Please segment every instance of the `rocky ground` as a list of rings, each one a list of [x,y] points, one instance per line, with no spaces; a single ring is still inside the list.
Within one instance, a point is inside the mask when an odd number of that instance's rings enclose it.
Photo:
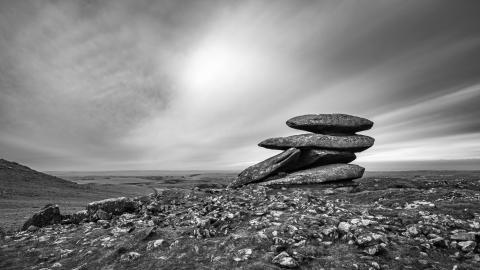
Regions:
[[[311,269],[480,269],[480,172],[464,174],[413,174],[406,177],[389,177],[371,176],[355,181],[359,186],[336,188],[328,185],[278,189],[250,186],[234,190],[205,188],[183,189],[166,189],[150,196],[91,204],[86,211],[70,216],[63,216],[62,224],[40,227],[30,226],[27,231],[3,234],[0,246],[0,269],[279,269],[288,268]]]

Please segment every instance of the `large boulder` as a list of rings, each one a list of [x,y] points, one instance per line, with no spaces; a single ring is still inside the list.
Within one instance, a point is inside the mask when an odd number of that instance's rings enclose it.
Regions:
[[[279,171],[284,172],[292,172],[294,171],[323,165],[341,163],[349,163],[356,159],[356,155],[352,152],[342,151],[329,150],[317,149],[303,149],[298,157],[295,161],[285,165],[284,167],[279,169]]]
[[[286,123],[289,127],[302,130],[323,134],[352,134],[361,131],[370,129],[373,125],[373,122],[367,119],[350,115],[344,114],[310,114],[308,115],[304,115],[291,118]]]
[[[251,183],[260,181],[280,171],[291,163],[296,162],[301,152],[299,149],[291,148],[279,154],[274,156],[254,165],[249,167],[240,173],[236,179],[228,186],[233,188],[242,186]]]
[[[258,183],[258,185],[267,186],[284,186],[295,185],[318,184],[331,182],[336,181],[342,181],[351,180],[362,177],[364,172],[364,168],[357,165],[351,164],[330,164],[300,171],[289,174],[284,177],[276,179],[269,180],[262,182]]]
[[[62,219],[58,205],[52,204],[48,204],[38,212],[36,213],[30,218],[26,221],[22,227],[22,230],[27,230],[30,226],[43,227],[49,225],[60,223]]]
[[[120,215],[127,212],[128,213],[134,212],[138,210],[138,203],[130,198],[122,197],[117,198],[112,198],[99,201],[92,202],[87,205],[87,211],[90,217],[96,214],[99,209],[107,213],[115,215]]]
[[[355,152],[359,152],[367,149],[374,144],[374,139],[370,137],[362,135],[353,135],[337,136],[317,134],[303,134],[299,135],[284,137],[269,138],[259,143],[259,146],[270,149],[275,149],[284,150],[293,147],[303,149],[324,149]]]

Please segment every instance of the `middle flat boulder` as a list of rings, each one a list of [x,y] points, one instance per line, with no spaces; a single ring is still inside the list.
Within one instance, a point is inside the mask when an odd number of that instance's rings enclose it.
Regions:
[[[270,138],[263,141],[258,144],[259,146],[270,149],[277,149],[282,150],[294,147],[294,148],[307,149],[325,149],[354,152],[359,152],[367,149],[374,144],[374,139],[368,136],[360,135],[335,136],[331,135],[312,134],[302,134],[300,135],[296,135],[285,137]]]

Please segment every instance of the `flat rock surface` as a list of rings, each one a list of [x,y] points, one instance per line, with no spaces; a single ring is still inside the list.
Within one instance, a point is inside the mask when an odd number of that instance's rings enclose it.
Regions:
[[[367,119],[355,116],[344,114],[311,114],[307,115],[304,115],[291,118],[286,123],[289,127],[302,130],[323,134],[335,134],[339,133],[348,134],[353,134],[353,133],[370,129],[373,125],[373,122]]]
[[[374,143],[374,139],[370,137],[362,135],[338,136],[315,134],[303,134],[299,135],[296,135],[285,137],[270,138],[263,141],[258,144],[259,146],[270,149],[277,149],[284,150],[293,147],[303,149],[326,149],[344,151],[359,152],[370,148]]]
[[[480,172],[420,172],[371,174],[354,181],[359,185],[349,192],[334,188],[299,188],[275,189],[253,185],[234,190],[216,189],[167,189],[157,196],[143,202],[136,212],[116,215],[110,220],[86,221],[76,225],[50,225],[34,231],[11,232],[0,236],[0,269],[234,269],[282,269],[286,266],[296,266],[301,269],[369,269],[480,269]]]
[[[356,179],[362,177],[365,169],[360,166],[352,164],[331,164],[294,172],[278,179],[269,180],[257,184],[267,186],[283,186],[305,184],[317,184],[326,182],[337,181],[342,181]]]
[[[238,176],[229,186],[233,188],[241,186],[249,183],[256,182],[260,181],[279,171],[283,168],[287,166],[291,163],[297,160],[300,155],[300,150],[295,148],[291,148],[279,154],[274,156],[254,165],[249,167],[240,173]]]

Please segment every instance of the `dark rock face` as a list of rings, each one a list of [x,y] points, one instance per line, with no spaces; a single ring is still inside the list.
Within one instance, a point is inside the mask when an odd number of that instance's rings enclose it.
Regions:
[[[281,169],[296,161],[300,155],[300,149],[291,148],[283,152],[266,160],[249,167],[240,173],[239,176],[228,186],[233,188],[241,186],[249,183],[256,182],[260,181],[277,172],[281,171]]]
[[[259,185],[266,186],[298,185],[301,184],[315,184],[333,181],[341,181],[350,180],[362,177],[365,169],[360,166],[352,164],[332,164],[330,165],[321,166],[310,169],[295,172],[287,175],[287,176],[277,179],[269,180],[259,183]]]
[[[309,131],[314,133],[327,134],[352,134],[361,131],[370,129],[373,125],[373,122],[367,119],[350,115],[344,114],[311,114],[299,116],[289,119],[286,123],[289,127],[302,130]]]
[[[50,204],[45,206],[42,210],[37,213],[34,214],[31,218],[26,221],[22,227],[22,230],[27,230],[30,226],[43,227],[49,225],[60,223],[62,219],[62,217],[60,213],[59,206]]]
[[[340,151],[329,150],[313,149],[303,149],[300,154],[296,161],[289,164],[285,167],[279,170],[285,172],[290,172],[317,166],[340,163],[347,163],[351,162],[356,159],[356,155],[352,152]]]
[[[94,202],[88,204],[87,207],[88,214],[91,216],[96,214],[99,209],[107,213],[115,215],[120,215],[120,214],[133,212],[137,210],[137,203],[130,198],[122,197],[117,198],[113,198]]]
[[[362,135],[338,136],[315,134],[303,134],[299,135],[295,135],[286,137],[269,138],[259,143],[259,146],[270,149],[279,149],[281,150],[293,147],[303,149],[318,149],[337,150],[344,151],[359,152],[367,149],[374,144],[374,139],[370,137]]]

